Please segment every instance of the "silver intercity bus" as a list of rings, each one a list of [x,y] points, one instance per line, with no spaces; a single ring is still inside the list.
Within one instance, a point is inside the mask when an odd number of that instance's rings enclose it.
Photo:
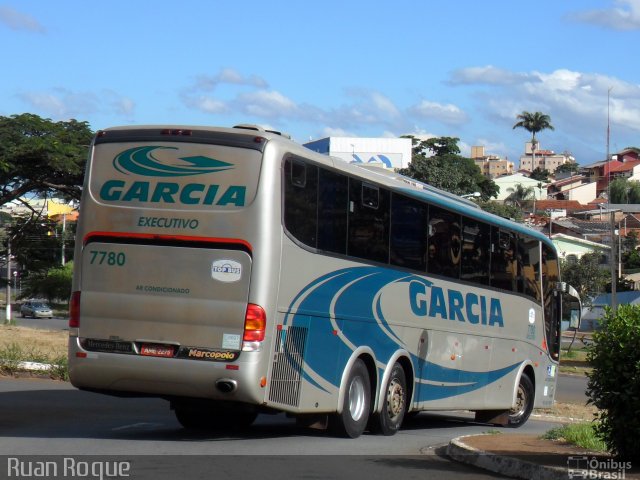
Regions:
[[[338,435],[357,437],[366,429],[388,435],[395,434],[407,414],[424,410],[472,410],[479,421],[516,426],[525,423],[533,408],[553,405],[560,346],[561,293],[557,253],[549,239],[531,229],[479,210],[473,203],[383,169],[365,168],[310,151],[278,133],[251,126],[228,128],[161,126],[134,126],[99,130],[91,147],[78,224],[70,324],[69,359],[71,383],[81,389],[126,396],[153,396],[168,399],[180,423],[187,428],[220,428],[251,424],[258,413],[287,412],[305,424],[327,426]]]

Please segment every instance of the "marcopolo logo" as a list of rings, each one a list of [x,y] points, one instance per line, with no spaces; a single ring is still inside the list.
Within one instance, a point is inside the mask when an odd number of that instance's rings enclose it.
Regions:
[[[175,147],[149,146],[130,148],[118,154],[112,162],[115,170],[125,175],[140,177],[151,177],[167,179],[167,181],[151,182],[143,180],[129,181],[112,179],[105,182],[100,189],[100,199],[107,201],[119,201],[128,202],[181,204],[188,205],[226,205],[245,206],[246,187],[234,185],[224,186],[214,184],[192,183],[179,183],[168,181],[172,178],[193,176],[220,172],[234,168],[234,164],[203,156],[176,156],[169,161],[161,161],[154,153],[164,150],[179,150]]]

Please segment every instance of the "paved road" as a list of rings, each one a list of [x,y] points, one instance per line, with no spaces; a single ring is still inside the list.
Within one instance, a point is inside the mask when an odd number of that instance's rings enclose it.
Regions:
[[[586,392],[588,380],[586,376],[578,375],[572,375],[560,374],[558,381],[555,400],[559,402],[581,404],[585,404],[588,399]]]
[[[192,433],[181,428],[163,400],[118,398],[78,391],[66,383],[46,380],[0,378],[0,453],[5,456],[26,455],[56,455],[77,457],[84,455],[111,455],[114,460],[130,459],[138,475],[131,478],[196,478],[195,473],[208,473],[207,478],[246,478],[259,472],[261,478],[368,478],[421,479],[434,474],[442,478],[492,478],[491,474],[451,462],[437,454],[439,448],[457,436],[485,432],[496,427],[466,422],[468,415],[460,413],[420,414],[393,438],[366,434],[355,440],[334,438],[323,432],[298,428],[293,420],[281,415],[261,415],[250,429],[221,433]],[[531,420],[518,432],[539,434],[553,427],[551,423]],[[3,460],[0,456],[0,472],[6,471]]]

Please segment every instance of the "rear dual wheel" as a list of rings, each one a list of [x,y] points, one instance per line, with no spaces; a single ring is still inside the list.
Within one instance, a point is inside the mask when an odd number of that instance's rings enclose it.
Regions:
[[[404,419],[407,409],[407,391],[406,376],[403,368],[399,363],[395,363],[392,370],[384,392],[383,404],[380,412],[374,415],[371,424],[372,431],[388,436],[393,435],[398,431]]]

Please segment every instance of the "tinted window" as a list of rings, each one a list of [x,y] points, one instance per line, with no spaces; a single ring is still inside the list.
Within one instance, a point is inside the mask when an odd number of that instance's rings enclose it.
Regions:
[[[373,261],[387,263],[389,252],[389,192],[383,189],[379,189],[361,181],[349,178],[349,209],[348,232],[348,255]],[[378,201],[376,208],[372,205],[373,199],[377,195]],[[367,200],[367,204],[362,203]]]
[[[491,274],[491,286],[511,291],[516,291],[516,285],[515,285],[517,265],[516,258],[516,241],[515,237],[512,233],[501,230],[498,228],[492,228],[492,235]]]
[[[316,247],[317,211],[318,168],[293,159],[287,159],[285,163],[285,191],[284,214],[285,228],[297,239],[308,246]]]
[[[560,339],[560,295],[555,289],[555,285],[559,280],[559,270],[557,257],[554,250],[543,244],[542,247],[542,280],[544,315],[546,338],[549,350],[554,359],[559,359]]]
[[[459,278],[461,261],[461,239],[460,216],[446,210],[436,207],[430,206],[429,211],[428,238],[428,248],[427,271],[430,273],[442,275],[451,278]]]
[[[462,260],[461,279],[480,284],[489,284],[490,251],[491,241],[490,235],[491,231],[491,227],[487,224],[481,223],[475,220],[463,217],[462,228]]]
[[[534,298],[539,301],[541,300],[540,271],[540,245],[538,241],[528,237],[522,237],[520,240],[521,249],[522,271],[523,293]]]
[[[346,254],[347,239],[347,217],[349,200],[348,197],[348,177],[344,175],[320,168],[319,178],[320,178],[318,203],[319,207],[318,214],[318,248],[326,251],[343,254]]]
[[[425,272],[426,267],[426,254],[428,226],[427,221],[427,205],[414,199],[393,193],[392,197],[391,220],[390,259],[391,264]]]

